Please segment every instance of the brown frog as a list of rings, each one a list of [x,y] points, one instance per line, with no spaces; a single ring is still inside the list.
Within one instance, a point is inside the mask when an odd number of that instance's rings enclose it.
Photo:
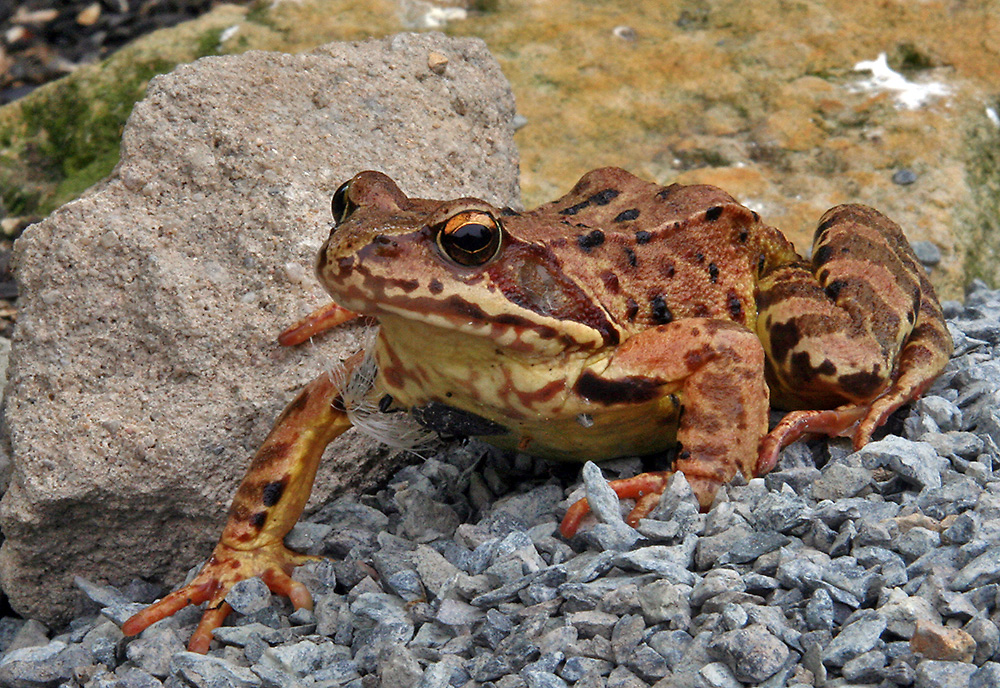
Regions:
[[[843,205],[826,212],[817,227],[811,260],[802,259],[783,235],[717,187],[649,184],[619,168],[590,171],[565,197],[526,213],[497,208],[475,198],[441,201],[410,198],[379,172],[362,172],[339,188],[332,201],[336,224],[319,255],[316,274],[336,301],[282,335],[284,343],[294,343],[360,314],[378,320],[375,345],[346,362],[342,377],[324,375],[307,386],[278,419],[237,492],[227,525],[210,560],[191,583],[128,620],[124,632],[133,634],[189,604],[210,603],[189,647],[202,652],[231,609],[222,599],[236,581],[256,575],[299,607],[311,605],[308,591],[288,574],[307,558],[286,549],[282,541],[303,510],[322,451],[331,440],[376,410],[408,410],[425,425],[440,431],[478,436],[496,445],[541,456],[578,461],[660,453],[678,446],[672,469],[611,482],[618,495],[637,500],[628,520],[634,524],[654,507],[673,471],[683,471],[704,509],[710,507],[717,489],[739,472],[748,478],[771,470],[781,448],[805,433],[852,434],[855,447],[863,446],[893,411],[921,394],[943,368],[953,347],[935,294],[898,225],[868,206]],[[584,499],[569,509],[561,528],[566,537],[575,532],[588,507]],[[771,405],[792,411],[768,433],[768,411]]]

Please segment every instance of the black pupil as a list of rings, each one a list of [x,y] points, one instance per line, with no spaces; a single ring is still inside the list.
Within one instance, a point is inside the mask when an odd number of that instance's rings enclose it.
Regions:
[[[349,214],[349,203],[347,195],[350,183],[345,181],[336,191],[333,196],[331,205],[332,213],[335,221],[339,223]]]
[[[491,229],[484,225],[479,223],[470,222],[463,225],[458,228],[449,235],[450,242],[459,249],[469,253],[476,253],[488,247],[491,241],[492,235]]]

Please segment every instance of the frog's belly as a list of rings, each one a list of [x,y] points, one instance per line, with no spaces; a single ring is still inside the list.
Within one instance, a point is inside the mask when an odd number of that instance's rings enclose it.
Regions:
[[[600,460],[625,456],[648,455],[662,452],[676,443],[678,413],[672,399],[667,398],[637,405],[625,405],[562,416],[525,420],[512,420],[482,409],[475,409],[481,413],[464,411],[441,404],[416,409],[414,414],[422,423],[446,435],[471,435],[496,446],[556,460],[575,461]]]

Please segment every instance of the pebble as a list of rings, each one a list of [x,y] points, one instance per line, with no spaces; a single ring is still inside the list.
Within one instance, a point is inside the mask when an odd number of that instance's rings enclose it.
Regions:
[[[758,683],[771,677],[785,664],[789,655],[789,649],[783,642],[770,633],[764,625],[754,625],[723,633],[710,643],[708,647],[710,655],[723,661],[732,671],[738,680],[747,683]]]
[[[974,664],[952,661],[924,660],[917,665],[915,673],[915,688],[969,688],[973,674],[977,673],[977,668]]]
[[[886,619],[879,614],[866,611],[847,623],[825,649],[822,658],[824,664],[836,667],[841,667],[848,661],[875,648],[880,642],[880,637],[886,626]]]
[[[971,635],[962,629],[949,627],[924,620],[918,620],[915,625],[914,632],[910,640],[910,646],[913,652],[917,653],[927,659],[969,663],[973,661],[976,648],[976,641]]]

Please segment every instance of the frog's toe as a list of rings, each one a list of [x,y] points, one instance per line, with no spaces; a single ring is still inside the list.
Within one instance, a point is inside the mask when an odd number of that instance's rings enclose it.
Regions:
[[[194,582],[172,593],[130,617],[121,627],[123,633],[127,636],[136,635],[155,623],[171,616],[189,605],[197,605],[211,598],[213,593],[213,587],[210,580],[199,582],[196,578]]]
[[[635,528],[639,520],[649,514],[659,501],[673,471],[643,473],[630,478],[609,481],[609,485],[619,498],[633,499],[637,501],[626,519],[626,523]],[[560,526],[560,532],[566,538],[572,537],[577,531],[583,519],[590,511],[588,499],[584,498],[574,503],[567,511]]]
[[[204,613],[196,629],[189,640],[188,647],[189,651],[201,654],[207,654],[216,629],[222,626],[225,620],[232,611],[232,607],[227,603],[223,602],[219,607],[207,609]]]
[[[305,585],[298,581],[293,580],[288,574],[281,570],[271,569],[261,576],[263,581],[273,593],[286,597],[290,600],[296,609],[313,609],[313,604],[311,595]]]
[[[760,476],[772,470],[777,463],[780,450],[806,434],[814,433],[835,436],[844,434],[869,413],[870,405],[846,405],[835,409],[794,411],[788,414],[765,436],[761,440],[758,451],[758,459],[753,475]]]

